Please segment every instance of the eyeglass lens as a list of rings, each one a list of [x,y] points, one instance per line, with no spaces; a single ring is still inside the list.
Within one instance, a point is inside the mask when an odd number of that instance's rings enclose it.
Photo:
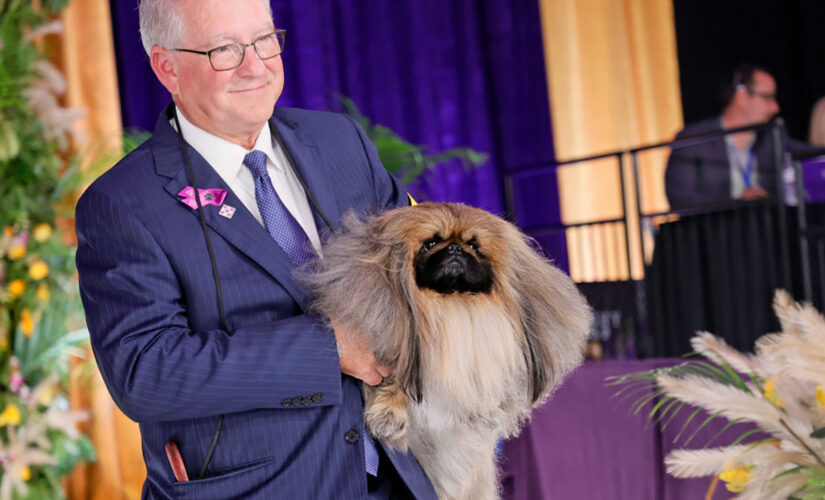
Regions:
[[[246,44],[235,43],[216,48],[209,52],[210,62],[215,70],[225,70],[234,68],[240,65],[243,61],[246,49]],[[265,36],[258,39],[252,44],[256,53],[260,59],[268,59],[277,56],[283,51],[284,41],[283,33],[277,32]]]

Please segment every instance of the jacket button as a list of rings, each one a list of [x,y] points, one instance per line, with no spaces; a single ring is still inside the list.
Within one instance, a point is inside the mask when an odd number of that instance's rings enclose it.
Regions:
[[[358,442],[360,436],[359,432],[353,429],[346,432],[345,437],[346,442],[350,444],[354,444]]]
[[[281,404],[285,407],[289,407],[292,406],[292,400],[288,398],[283,400],[282,400]]]
[[[309,406],[312,404],[312,400],[311,397],[307,396],[301,399],[301,404],[304,406]]]
[[[323,397],[321,393],[318,393],[312,396],[312,402],[317,404],[322,402],[323,398]]]

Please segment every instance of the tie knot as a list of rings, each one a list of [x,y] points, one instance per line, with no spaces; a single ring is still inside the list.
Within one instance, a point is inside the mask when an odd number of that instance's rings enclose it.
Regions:
[[[244,156],[243,164],[249,168],[255,178],[258,178],[266,173],[266,167],[267,157],[262,151],[254,150]]]

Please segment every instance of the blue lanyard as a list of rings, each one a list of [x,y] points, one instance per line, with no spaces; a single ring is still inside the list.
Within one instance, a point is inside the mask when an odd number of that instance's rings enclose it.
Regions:
[[[755,158],[753,153],[753,149],[749,149],[747,159],[745,165],[740,164],[738,151],[735,146],[729,145],[729,149],[731,150],[731,155],[735,166],[742,176],[746,189],[752,187],[753,188],[752,179],[754,168]]]

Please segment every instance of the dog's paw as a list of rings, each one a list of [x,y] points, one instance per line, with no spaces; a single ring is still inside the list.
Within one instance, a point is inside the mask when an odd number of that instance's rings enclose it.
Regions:
[[[408,437],[407,433],[409,418],[406,407],[406,397],[402,391],[396,390],[397,386],[388,385],[376,388],[365,409],[365,419],[366,425],[373,435],[378,438],[389,447],[405,452],[408,447]]]

